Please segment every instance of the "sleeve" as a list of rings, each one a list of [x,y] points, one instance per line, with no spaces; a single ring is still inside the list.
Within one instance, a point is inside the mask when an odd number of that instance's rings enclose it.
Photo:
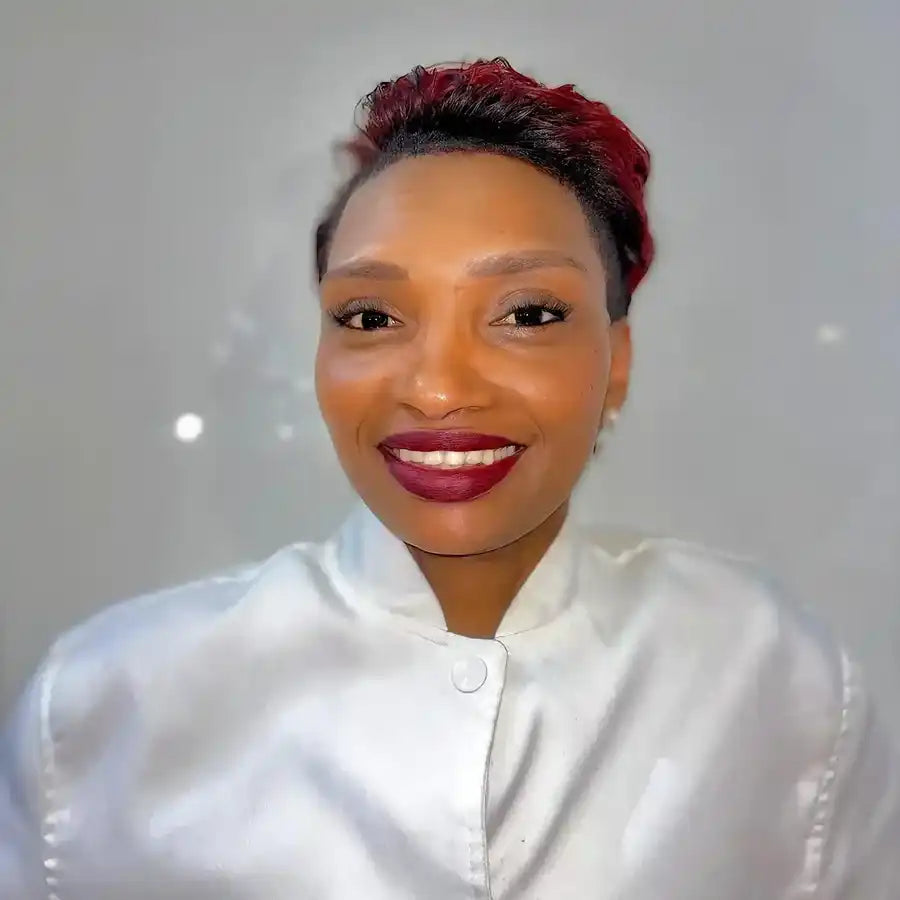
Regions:
[[[817,874],[815,889],[808,895],[818,900],[897,900],[900,896],[900,757],[896,744],[882,724],[870,697],[864,689],[857,667],[844,658],[844,701],[839,737],[819,796],[817,813],[809,843]]]
[[[43,711],[48,684],[47,675],[37,676],[24,694],[12,716],[0,733],[0,899],[5,900],[47,900],[48,886],[44,878],[43,803],[42,773],[46,764],[43,737]]]

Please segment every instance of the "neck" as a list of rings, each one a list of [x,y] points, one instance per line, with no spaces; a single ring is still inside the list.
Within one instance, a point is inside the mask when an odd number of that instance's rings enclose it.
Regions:
[[[412,546],[408,547],[439,602],[449,631],[469,637],[486,638],[494,637],[505,613],[525,581],[540,561],[559,532],[566,517],[568,504],[564,504],[537,528],[510,544],[492,551],[468,556],[445,556],[428,553]]]

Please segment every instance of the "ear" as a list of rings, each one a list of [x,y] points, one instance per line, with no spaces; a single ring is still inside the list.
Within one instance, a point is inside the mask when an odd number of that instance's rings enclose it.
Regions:
[[[630,326],[627,319],[623,317],[610,325],[609,329],[611,352],[611,359],[609,381],[605,403],[605,410],[609,413],[617,414],[624,404],[627,396],[632,364],[632,346]]]

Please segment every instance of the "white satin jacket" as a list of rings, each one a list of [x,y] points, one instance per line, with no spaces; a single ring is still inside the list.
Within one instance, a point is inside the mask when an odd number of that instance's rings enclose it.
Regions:
[[[289,547],[252,572],[177,588],[114,607],[59,640],[10,723],[0,755],[0,899],[5,900],[479,900],[852,900],[900,899],[900,795],[898,758],[875,727],[853,666],[819,627],[773,597],[771,586],[746,563],[675,541],[649,541],[616,555],[567,524],[510,608],[493,641],[448,634],[439,607],[407,549],[362,508],[330,542]]]

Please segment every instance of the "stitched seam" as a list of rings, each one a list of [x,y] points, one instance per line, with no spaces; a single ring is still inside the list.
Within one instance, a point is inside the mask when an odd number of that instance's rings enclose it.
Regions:
[[[40,686],[39,702],[41,767],[40,774],[40,784],[44,808],[44,813],[41,824],[41,836],[43,847],[43,876],[47,900],[59,900],[57,889],[59,882],[59,859],[56,853],[59,841],[58,826],[64,815],[58,807],[56,755],[50,721],[50,714],[53,687],[61,665],[59,654],[51,652]]]
[[[508,675],[509,663],[509,647],[501,640],[497,639],[497,643],[501,645],[504,651],[503,669],[486,755],[481,792],[481,818],[480,849],[482,855],[484,871],[484,887],[486,900],[493,900],[487,829],[489,783],[490,767],[505,687]]]
[[[487,830],[490,768],[497,736],[497,730],[499,723],[500,711],[504,704],[504,695],[509,674],[510,656],[508,645],[498,640],[504,650],[503,671],[494,714],[494,720],[487,752],[484,779],[482,799],[482,831],[484,843],[484,854],[487,892],[488,900],[492,900],[493,896],[492,874],[491,870]]]
[[[852,666],[846,654],[841,652],[842,694],[840,722],[832,753],[828,760],[825,773],[822,778],[814,804],[815,812],[806,843],[806,870],[808,874],[805,890],[810,896],[815,896],[821,885],[824,874],[826,849],[829,841],[836,798],[836,782],[845,743],[850,730],[851,707],[856,699],[856,686],[854,682]]]

